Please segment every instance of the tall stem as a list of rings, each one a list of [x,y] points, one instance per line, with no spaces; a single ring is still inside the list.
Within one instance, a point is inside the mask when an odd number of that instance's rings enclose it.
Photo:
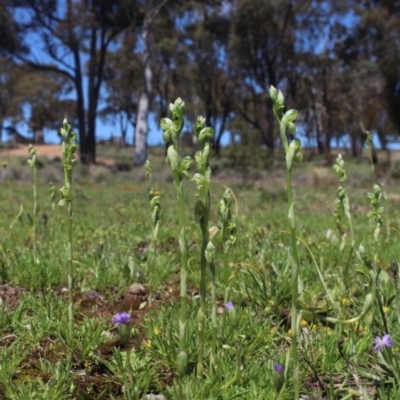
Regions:
[[[289,212],[288,216],[290,224],[292,255],[291,253],[292,261],[291,265],[292,267],[292,275],[291,277],[292,281],[291,294],[292,292],[291,307],[291,329],[292,333],[291,338],[291,354],[293,362],[293,383],[295,391],[295,399],[299,399],[299,363],[297,346],[298,338],[298,324],[297,309],[298,287],[298,270],[299,262],[297,246],[297,240],[294,210],[294,206],[292,198],[291,175],[291,170],[288,169],[286,174],[287,190],[287,196],[289,207]]]
[[[212,337],[212,345],[210,361],[210,367],[213,367],[216,362],[217,344],[218,327],[217,316],[216,293],[215,253],[215,247],[211,241],[207,245],[206,251],[205,252],[208,265],[209,266],[211,279],[210,278],[211,286],[211,298],[212,310],[211,315]]]
[[[74,155],[76,148],[75,140],[77,135],[72,131],[71,126],[66,119],[64,119],[63,126],[60,131],[63,141],[62,147],[64,168],[64,186],[60,189],[62,196],[62,198],[59,203],[60,206],[67,205],[67,211],[68,224],[67,229],[67,260],[66,264],[68,284],[68,299],[69,303],[68,307],[69,329],[70,338],[72,338],[73,312],[73,298],[72,294],[74,281],[73,280],[73,224],[72,201],[72,165],[75,160]]]
[[[299,381],[299,361],[297,343],[298,345],[298,314],[297,309],[298,287],[299,263],[297,244],[297,239],[293,198],[292,194],[291,175],[293,162],[301,162],[303,157],[301,151],[301,142],[297,139],[293,139],[289,144],[286,131],[289,130],[293,136],[295,132],[295,127],[294,123],[299,113],[295,110],[289,110],[284,113],[284,98],[282,93],[271,86],[270,91],[270,96],[273,102],[273,109],[275,116],[279,123],[281,140],[285,151],[286,165],[286,185],[288,205],[289,209],[288,214],[288,218],[290,226],[291,238],[291,289],[292,298],[291,301],[291,342],[290,353],[293,363],[293,373],[292,380],[294,388],[294,398],[299,399],[300,388]]]
[[[186,332],[187,310],[187,296],[188,256],[185,223],[183,192],[183,181],[176,176],[175,183],[177,191],[177,198],[179,213],[179,225],[180,227],[179,242],[181,254],[180,283],[180,307],[179,330],[179,351],[186,351]]]
[[[36,251],[36,233],[37,213],[37,173],[36,164],[33,168],[33,229],[32,233],[33,241],[33,254],[35,264],[37,262]]]
[[[67,257],[68,289],[68,298],[69,304],[68,308],[69,324],[69,328],[70,334],[72,333],[73,315],[73,299],[72,295],[74,282],[73,281],[73,257],[72,234],[73,217],[72,210],[72,202],[70,199],[67,203],[68,225],[68,253]]]

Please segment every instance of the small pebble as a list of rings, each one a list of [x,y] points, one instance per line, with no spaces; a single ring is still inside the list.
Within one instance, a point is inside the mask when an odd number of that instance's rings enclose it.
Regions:
[[[142,295],[140,296],[146,295],[146,290],[143,285],[137,283],[133,283],[129,288],[128,290],[128,294],[131,295]]]

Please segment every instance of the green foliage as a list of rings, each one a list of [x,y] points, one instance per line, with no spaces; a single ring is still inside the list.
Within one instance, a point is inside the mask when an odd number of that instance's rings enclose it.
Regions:
[[[293,139],[287,146],[289,156],[282,160],[296,185],[292,187],[296,203],[296,221],[291,204],[284,204],[287,193],[268,184],[231,181],[227,190],[224,181],[211,181],[209,144],[211,132],[200,119],[194,128],[199,137],[199,152],[196,156],[196,172],[183,165],[182,148],[178,147],[176,169],[172,171],[177,189],[186,177],[194,177],[195,188],[181,196],[166,179],[162,151],[152,153],[152,169],[148,163],[146,172],[152,183],[144,190],[141,180],[127,182],[126,175],[114,175],[112,180],[97,185],[76,172],[81,166],[73,163],[74,153],[64,163],[74,168],[74,183],[64,181],[64,188],[70,187],[64,202],[74,201],[73,247],[74,309],[71,331],[70,303],[64,288],[70,272],[64,266],[69,254],[69,214],[54,206],[55,192],[40,179],[43,172],[54,164],[44,161],[45,168],[38,170],[36,236],[39,265],[32,257],[30,209],[33,201],[31,183],[11,181],[11,203],[8,190],[0,192],[0,264],[5,285],[0,285],[0,396],[13,399],[37,398],[42,399],[137,399],[151,395],[187,399],[277,398],[275,364],[285,365],[283,384],[279,382],[279,399],[294,399],[297,390],[292,379],[293,366],[288,357],[294,337],[289,319],[293,301],[293,246],[291,229],[295,221],[299,270],[297,282],[297,349],[299,357],[299,393],[304,397],[343,399],[354,395],[394,399],[399,395],[399,356],[398,233],[397,186],[386,188],[395,196],[389,196],[390,230],[381,230],[389,212],[382,210],[382,195],[377,185],[368,193],[370,171],[368,163],[358,164],[346,159],[346,171],[341,160],[338,164],[349,201],[356,244],[362,243],[353,254],[338,250],[340,243],[333,233],[336,222],[333,200],[337,195],[335,189],[327,185],[315,190],[301,174],[316,167],[303,160],[302,171],[294,167],[299,145]],[[127,327],[124,341],[110,320],[117,307],[129,307],[125,301],[135,296],[125,294],[134,281],[153,291],[152,308],[144,298],[131,311],[133,323]],[[206,305],[204,309],[202,374],[198,376],[199,316],[202,254],[206,262]],[[183,125],[182,104],[178,102],[166,127],[171,141]],[[185,308],[181,308],[179,272],[186,265]],[[283,181],[280,167],[268,172],[271,181]],[[373,346],[386,335],[391,335],[393,346]],[[360,186],[352,185],[352,178],[362,170],[365,181]],[[15,168],[16,163],[29,172],[25,157],[23,163],[10,158],[9,167]],[[351,266],[344,286],[342,271],[347,262]],[[180,250],[185,242],[187,264],[182,264]],[[180,323],[185,316],[183,351]],[[289,131],[291,114],[281,124]],[[203,229],[209,238],[203,253]],[[209,204],[208,229],[203,226]],[[349,227],[342,217],[343,234]],[[180,218],[183,222],[185,237],[181,234]],[[175,212],[179,198],[183,207]],[[47,284],[42,287],[43,270]],[[67,124],[63,133],[72,132]],[[39,216],[47,214],[48,222]],[[230,299],[233,307],[225,307]]]

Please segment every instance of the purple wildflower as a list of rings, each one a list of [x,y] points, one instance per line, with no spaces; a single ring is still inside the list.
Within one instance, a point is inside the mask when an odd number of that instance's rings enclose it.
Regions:
[[[232,310],[233,310],[234,307],[232,301],[228,301],[225,305],[226,310],[229,312]]]
[[[114,326],[125,325],[129,325],[131,320],[131,318],[130,314],[126,312],[121,312],[123,313],[118,313],[113,316],[112,321],[114,325]]]
[[[274,370],[279,373],[282,373],[284,370],[284,365],[277,363],[275,364],[274,365]]]
[[[393,343],[392,344],[392,340],[389,334],[385,334],[381,339],[379,336],[376,337],[374,341],[375,345],[373,349],[374,349],[374,351],[380,350],[382,352],[384,351],[385,347],[391,348]]]

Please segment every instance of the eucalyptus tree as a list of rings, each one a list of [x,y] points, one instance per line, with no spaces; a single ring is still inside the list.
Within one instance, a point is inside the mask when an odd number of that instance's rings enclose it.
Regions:
[[[204,110],[207,125],[216,128],[216,134],[213,140],[214,148],[218,156],[220,152],[221,139],[227,128],[228,123],[234,115],[236,103],[234,93],[238,82],[231,72],[228,63],[228,49],[231,38],[231,10],[224,8],[220,4],[216,4],[212,7],[203,4],[198,6],[197,12],[193,15],[185,30],[189,60],[187,72],[192,83],[192,89],[197,102],[192,108],[196,117],[199,113],[199,109]],[[187,111],[190,115],[190,106]]]
[[[366,0],[360,4],[352,2],[355,11],[360,17],[360,22],[355,28],[355,38],[358,47],[363,56],[373,60],[378,66],[384,80],[384,93],[387,104],[387,111],[398,133],[400,133],[400,66],[400,2],[397,0],[392,1],[382,0]]]
[[[23,33],[18,25],[14,19],[9,7],[13,4],[13,0],[2,0],[0,3],[0,24],[1,28],[0,41],[0,55],[3,56],[26,50],[22,45],[21,41]]]
[[[291,63],[295,52],[296,32],[296,14],[303,11],[300,6],[304,7],[311,2],[299,1],[289,1],[255,0],[251,1],[237,0],[231,3],[233,8],[232,17],[232,29],[233,35],[229,51],[229,60],[230,68],[234,71],[241,83],[238,87],[236,95],[240,102],[237,113],[250,127],[259,131],[262,141],[269,149],[273,150],[275,146],[274,125],[274,118],[272,110],[272,103],[268,94],[269,85],[282,88],[286,85],[289,70],[293,67]]]
[[[44,129],[47,128],[59,131],[59,125],[58,121],[67,117],[71,114],[71,105],[75,105],[75,102],[70,100],[66,97],[71,90],[71,85],[67,79],[61,75],[54,72],[46,72],[34,70],[25,67],[16,86],[16,90],[15,101],[26,110],[25,120],[33,134],[33,143],[44,143]]]
[[[136,114],[139,95],[142,89],[143,83],[142,74],[139,55],[135,53],[137,42],[136,37],[127,30],[121,40],[120,47],[114,51],[109,51],[107,57],[105,69],[105,87],[106,91],[105,100],[105,105],[99,112],[100,116],[105,120],[118,121],[122,138],[125,145],[127,141],[127,132],[130,125],[134,129],[136,122]]]
[[[32,50],[27,53],[18,53],[16,58],[30,66],[42,71],[55,72],[64,76],[73,83],[76,94],[76,110],[78,125],[81,160],[86,163],[95,163],[95,137],[96,120],[101,88],[103,83],[103,76],[107,50],[122,31],[130,25],[140,23],[140,12],[135,1],[129,0],[81,0],[77,1],[67,0],[21,0],[13,3],[14,11],[14,19],[17,23],[17,27],[25,32],[24,44]],[[18,18],[21,14],[18,10],[23,10],[23,18]],[[38,48],[42,48],[42,54],[38,53]],[[32,37],[36,40],[33,46]],[[83,87],[87,84],[86,91]],[[87,75],[87,81],[83,78]]]
[[[153,78],[153,69],[151,64],[152,42],[151,26],[154,20],[158,15],[160,11],[168,2],[168,0],[159,0],[155,1],[148,1],[144,2],[144,19],[140,34],[140,45],[142,49],[140,56],[144,84],[139,98],[137,110],[135,130],[135,138],[134,142],[135,146],[134,160],[134,164],[139,166],[144,165],[147,159],[147,146],[148,124],[148,116],[152,92]]]
[[[15,65],[11,60],[4,57],[0,57],[0,144],[3,140],[3,129],[4,123],[7,119],[12,123],[21,121],[23,118],[23,111],[17,97],[18,87],[18,82],[24,73],[21,68]]]
[[[339,55],[347,65],[352,66],[356,76],[361,83],[360,87],[365,95],[366,83],[371,89],[368,95],[358,96],[361,102],[365,105],[363,114],[365,129],[371,130],[375,129],[383,148],[387,148],[388,140],[392,138],[394,133],[400,134],[400,42],[400,1],[370,0],[359,2],[352,0],[347,0],[344,6],[353,13],[353,23],[349,27]],[[366,78],[366,73],[367,67],[370,72],[368,80]]]

